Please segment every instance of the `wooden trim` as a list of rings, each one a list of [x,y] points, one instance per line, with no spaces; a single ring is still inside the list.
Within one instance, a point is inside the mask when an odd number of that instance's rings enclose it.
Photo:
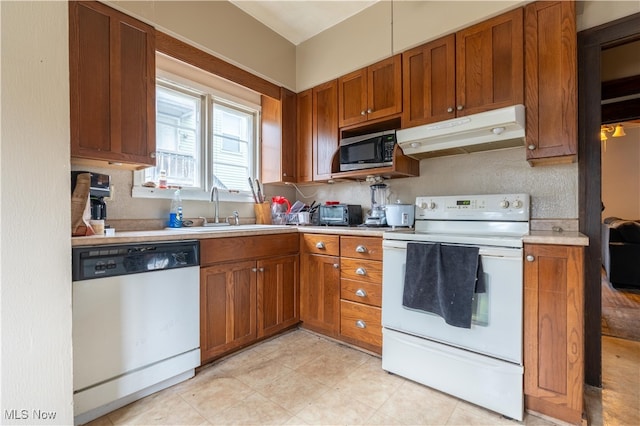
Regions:
[[[608,124],[634,120],[640,118],[640,98],[636,98],[618,102],[601,105],[601,124]]]
[[[635,40],[640,38],[640,12],[600,26],[582,31],[578,34],[579,80],[579,195],[579,215],[580,231],[589,237],[589,245],[585,253],[585,380],[588,385],[601,386],[601,332],[600,328],[601,304],[601,224],[601,158],[600,143],[598,139],[601,113],[601,49]]]
[[[160,31],[156,31],[156,50],[179,60],[211,73],[275,99],[280,99],[280,87],[238,67]]]
[[[633,76],[602,82],[601,91],[601,99],[606,100],[626,96],[633,94],[640,94],[640,75]]]

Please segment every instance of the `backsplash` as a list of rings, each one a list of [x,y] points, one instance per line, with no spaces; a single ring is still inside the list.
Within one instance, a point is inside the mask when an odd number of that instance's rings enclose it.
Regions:
[[[429,159],[420,161],[420,177],[385,180],[389,188],[389,202],[400,200],[405,203],[412,203],[417,195],[461,195],[499,193],[529,193],[532,198],[532,218],[559,218],[572,219],[578,217],[578,164],[573,164],[532,167],[526,162],[525,147]],[[95,172],[109,174],[114,188],[114,199],[107,201],[108,220],[135,219],[166,219],[170,204],[170,199],[131,198],[133,172],[124,170],[92,168]],[[272,195],[283,195],[292,201],[298,199],[309,204],[314,200],[318,202],[335,201],[351,204],[361,204],[364,213],[370,206],[370,183],[346,181],[320,185],[298,185],[299,192],[293,186],[275,185],[264,185],[268,200]],[[209,217],[213,216],[213,207],[209,202],[184,200],[183,205],[186,218]],[[230,216],[233,210],[238,210],[242,219],[255,217],[252,203],[221,202],[221,217]],[[83,167],[73,166],[71,170],[83,170]]]

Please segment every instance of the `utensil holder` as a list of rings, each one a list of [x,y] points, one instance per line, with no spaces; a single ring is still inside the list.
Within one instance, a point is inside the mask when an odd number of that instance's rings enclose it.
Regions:
[[[257,224],[272,224],[271,215],[271,210],[269,202],[265,202],[258,204],[254,204],[254,208],[256,219]]]

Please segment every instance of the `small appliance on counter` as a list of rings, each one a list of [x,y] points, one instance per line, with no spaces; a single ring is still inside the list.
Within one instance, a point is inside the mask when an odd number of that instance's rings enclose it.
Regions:
[[[372,227],[382,227],[387,226],[387,222],[385,210],[385,207],[387,199],[387,185],[383,183],[377,183],[370,186],[371,194],[371,208],[365,220],[364,225]]]
[[[362,208],[360,205],[340,204],[332,204],[329,203],[319,206],[319,224],[322,225],[345,226],[356,226],[362,223]]]
[[[104,199],[110,197],[110,176],[108,175],[84,171],[71,171],[71,193],[75,190],[78,175],[88,173],[91,175],[91,179],[89,197],[90,195],[91,217],[92,220],[105,220],[107,217],[106,204]]]
[[[386,205],[385,210],[385,214],[387,225],[395,229],[397,227],[413,227],[415,215],[415,208],[414,204],[404,204],[399,200],[395,203]]]

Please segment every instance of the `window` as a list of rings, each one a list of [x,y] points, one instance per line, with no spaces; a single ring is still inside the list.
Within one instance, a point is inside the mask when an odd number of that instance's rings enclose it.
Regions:
[[[257,146],[259,115],[259,106],[203,85],[199,82],[191,82],[182,78],[159,78],[156,87],[156,166],[134,174],[133,196],[169,198],[173,192],[156,189],[161,171],[165,170],[168,187],[181,187],[184,199],[206,199],[213,184],[228,193],[233,193],[238,201],[246,201],[244,197],[250,197],[249,178],[255,178],[259,162]]]

